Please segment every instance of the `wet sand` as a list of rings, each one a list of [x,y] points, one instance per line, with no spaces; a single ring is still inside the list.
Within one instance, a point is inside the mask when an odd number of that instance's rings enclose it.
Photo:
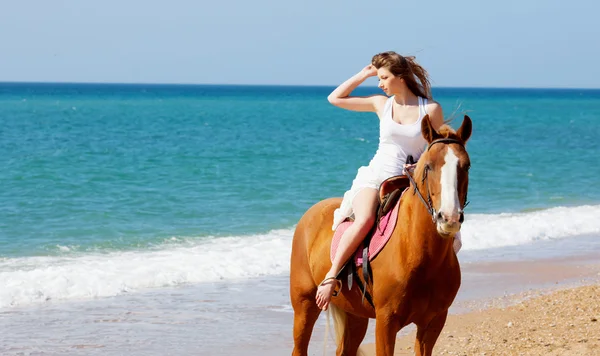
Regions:
[[[289,275],[279,275],[256,278],[153,289],[107,298],[73,301],[52,301],[42,304],[0,310],[0,355],[123,355],[142,356],[183,355],[274,356],[292,354],[292,311],[289,300]],[[547,301],[537,302],[535,298],[557,289],[569,291],[582,285],[600,286],[600,239],[595,236],[484,251],[465,251],[460,253],[463,284],[450,311],[451,315],[435,350],[435,355],[520,355],[576,355],[595,354],[600,332],[592,318],[597,318],[597,303],[591,299],[599,290],[576,290],[569,296],[558,295],[555,304]],[[309,355],[322,355],[326,325],[326,314],[322,314],[316,324],[311,340]],[[399,335],[397,355],[412,355],[414,327],[406,327]],[[372,319],[364,343],[373,343],[375,323]],[[333,342],[329,340],[327,355],[335,354]]]

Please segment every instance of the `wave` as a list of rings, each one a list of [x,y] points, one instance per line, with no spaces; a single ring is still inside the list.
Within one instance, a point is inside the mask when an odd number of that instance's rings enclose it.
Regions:
[[[559,207],[543,210],[523,213],[477,214],[466,215],[462,229],[463,249],[468,250],[476,250],[526,244],[539,241],[572,237],[600,233],[600,206]]]
[[[0,260],[0,308],[59,300],[86,299],[113,296],[153,288],[226,280],[235,280],[272,275],[282,275],[289,272],[289,261],[293,228],[258,235],[203,239],[179,238],[168,239],[162,247],[155,250],[125,251],[105,253],[91,253],[68,256],[6,258]],[[474,250],[526,244],[542,240],[558,239],[600,233],[600,206],[581,206],[577,207],[561,207],[538,211],[521,213],[483,214],[467,214],[462,230],[463,250]],[[173,244],[172,239],[182,243]],[[60,247],[69,251],[68,246]]]

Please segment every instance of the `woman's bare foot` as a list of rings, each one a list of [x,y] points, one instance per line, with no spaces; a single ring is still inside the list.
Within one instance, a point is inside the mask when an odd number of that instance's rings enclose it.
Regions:
[[[339,280],[335,279],[335,277],[331,276],[325,278],[318,287],[316,297],[316,303],[319,308],[324,311],[327,310],[330,301],[335,292],[336,288],[341,284]]]

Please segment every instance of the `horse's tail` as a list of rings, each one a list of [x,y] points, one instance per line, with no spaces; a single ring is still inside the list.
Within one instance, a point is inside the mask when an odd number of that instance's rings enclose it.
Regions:
[[[331,315],[333,319],[336,345],[339,348],[343,342],[344,335],[346,322],[346,312],[332,304],[330,304],[329,307],[331,310]]]
[[[324,353],[326,353],[329,325],[330,325],[329,318],[330,314],[333,319],[334,328],[335,336],[335,342],[337,347],[341,348],[344,341],[344,336],[346,325],[346,312],[332,304],[329,304],[327,316],[327,324],[325,332],[325,336]],[[360,346],[357,353],[357,356],[367,356],[362,350]]]

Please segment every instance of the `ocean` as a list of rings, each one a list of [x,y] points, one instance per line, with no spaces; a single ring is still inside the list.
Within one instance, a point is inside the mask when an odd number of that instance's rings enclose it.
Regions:
[[[204,335],[219,331],[214,325],[228,316],[223,312],[243,299],[227,299],[234,293],[253,295],[257,305],[263,302],[259,288],[273,288],[277,297],[270,294],[264,307],[287,321],[291,314],[286,290],[292,234],[297,221],[312,204],[329,197],[343,195],[360,166],[367,165],[377,147],[378,121],[375,114],[352,112],[333,107],[325,100],[333,87],[0,83],[0,286],[0,323],[27,330],[37,324],[41,333],[51,333],[35,322],[46,312],[54,321],[76,309],[69,325],[76,325],[84,309],[132,311],[135,305],[158,304],[167,299],[183,312],[174,321],[191,318],[186,309],[209,322]],[[466,113],[473,119],[473,134],[467,146],[472,162],[461,262],[501,258],[511,249],[560,256],[561,249],[538,250],[535,244],[576,245],[582,250],[599,248],[593,237],[600,233],[600,164],[600,90],[546,89],[433,88],[433,94],[457,129]],[[27,346],[26,338],[4,336],[0,348],[13,352]],[[128,345],[117,327],[112,335],[130,348],[128,354],[151,350]],[[379,93],[378,88],[358,88],[357,94]],[[162,320],[174,309],[153,309]],[[237,336],[251,343],[253,332],[239,332]],[[218,301],[205,310],[202,301]],[[80,354],[91,354],[93,348],[84,347]],[[194,329],[205,324],[194,318]],[[106,345],[94,352],[106,355]],[[51,352],[64,353],[61,344]],[[220,343],[207,354],[216,354]],[[244,350],[234,338],[233,345]],[[150,339],[153,333],[140,333]]]

